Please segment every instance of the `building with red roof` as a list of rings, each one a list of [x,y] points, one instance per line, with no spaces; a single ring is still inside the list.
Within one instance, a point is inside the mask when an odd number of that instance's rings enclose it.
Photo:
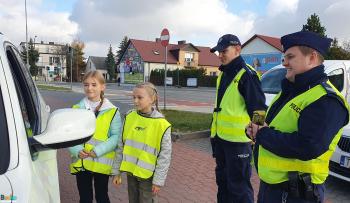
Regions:
[[[134,39],[129,40],[127,47],[122,56],[118,61],[118,68],[121,74],[126,77],[121,77],[121,82],[136,82],[134,81],[128,81],[132,77],[128,75],[134,75],[132,80],[141,81],[148,81],[151,71],[155,69],[164,69],[165,49],[161,44],[158,38],[154,41],[149,41]],[[183,40],[175,44],[169,44],[167,48],[167,69],[170,70],[189,68],[205,68],[207,75],[217,75],[219,70],[220,62],[218,56],[210,52],[210,47],[195,46],[191,43],[187,43]]]
[[[283,52],[282,46],[280,42],[280,38],[262,35],[256,34],[242,44],[242,50],[241,54],[244,59],[247,63],[251,65],[257,70],[261,72],[264,72],[277,65],[281,64],[282,56],[282,50]]]

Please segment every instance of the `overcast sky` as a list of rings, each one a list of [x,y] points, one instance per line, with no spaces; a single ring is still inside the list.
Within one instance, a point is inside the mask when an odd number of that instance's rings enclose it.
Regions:
[[[170,42],[175,44],[179,40],[185,40],[199,46],[214,46],[221,35],[228,33],[232,33],[238,36],[242,43],[255,34],[260,34],[278,37],[291,32],[299,31],[310,15],[316,13],[320,18],[322,25],[326,27],[326,34],[330,37],[336,37],[342,40],[350,40],[350,26],[346,24],[350,17],[350,0],[290,0],[286,1],[276,0],[126,0],[122,1],[118,0],[27,0],[28,30],[28,36],[33,38],[37,36],[35,41],[70,43],[73,39],[78,38],[86,43],[85,56],[106,56],[110,44],[112,45],[114,53],[124,35],[130,38],[146,40],[153,40],[160,35],[161,30],[165,27],[170,30]],[[25,11],[24,0],[0,0],[0,32],[4,33],[7,37],[17,45],[22,41],[25,41]]]

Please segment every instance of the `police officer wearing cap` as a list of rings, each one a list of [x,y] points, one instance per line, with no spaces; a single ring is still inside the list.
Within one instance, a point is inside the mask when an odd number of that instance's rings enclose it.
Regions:
[[[349,108],[347,102],[343,96],[330,82],[324,72],[323,57],[327,52],[332,40],[321,36],[315,33],[306,31],[302,31],[282,36],[281,41],[284,51],[284,59],[283,64],[287,70],[285,78],[282,82],[282,90],[274,99],[267,112],[266,122],[263,127],[253,124],[247,125],[247,132],[252,138],[256,138],[256,146],[254,150],[254,159],[257,166],[258,174],[261,180],[258,198],[258,203],[270,203],[285,202],[292,203],[323,202],[325,188],[324,183],[329,173],[329,161],[341,136],[343,127],[349,122]]]
[[[217,201],[220,203],[250,203],[254,202],[252,186],[250,182],[251,172],[251,162],[252,158],[251,141],[245,134],[245,127],[249,122],[255,110],[266,110],[265,97],[262,91],[260,81],[258,76],[254,69],[246,63],[240,55],[241,49],[241,44],[237,36],[230,34],[226,34],[219,39],[217,45],[210,52],[218,51],[220,60],[222,64],[219,68],[220,72],[217,81],[217,88],[215,106],[211,128],[211,139],[213,154],[216,160],[216,181],[218,186]]]

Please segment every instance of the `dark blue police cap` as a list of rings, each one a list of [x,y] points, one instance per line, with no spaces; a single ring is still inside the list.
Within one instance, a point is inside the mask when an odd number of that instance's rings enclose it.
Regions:
[[[219,38],[219,39],[216,46],[209,50],[212,52],[212,53],[216,51],[220,52],[227,48],[228,46],[233,45],[241,45],[240,41],[237,36],[230,34],[226,34]]]
[[[283,52],[294,46],[306,46],[312,48],[316,50],[322,55],[326,55],[332,41],[332,39],[324,37],[316,33],[308,31],[300,31],[290,34],[286,35],[281,38],[281,43],[283,47]]]

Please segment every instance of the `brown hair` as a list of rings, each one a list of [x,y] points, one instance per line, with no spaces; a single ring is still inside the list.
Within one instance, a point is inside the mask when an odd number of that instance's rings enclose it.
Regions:
[[[160,112],[160,110],[158,104],[158,92],[156,88],[152,83],[148,82],[143,82],[145,83],[140,83],[135,86],[135,88],[145,88],[148,94],[154,99],[153,104],[155,104],[156,108],[156,110]]]
[[[298,46],[300,51],[301,51],[304,56],[308,55],[312,53],[314,50],[317,54],[318,60],[321,64],[322,63],[324,62],[324,57],[316,50],[312,48],[305,46]]]
[[[99,83],[104,85],[106,83],[104,78],[101,72],[97,70],[93,70],[95,71],[90,71],[85,74],[83,78],[83,83],[86,79],[91,78],[93,78],[97,80]],[[100,98],[101,99],[100,104],[96,107],[95,112],[98,112],[101,107],[103,103],[104,97],[104,91],[101,91]]]

